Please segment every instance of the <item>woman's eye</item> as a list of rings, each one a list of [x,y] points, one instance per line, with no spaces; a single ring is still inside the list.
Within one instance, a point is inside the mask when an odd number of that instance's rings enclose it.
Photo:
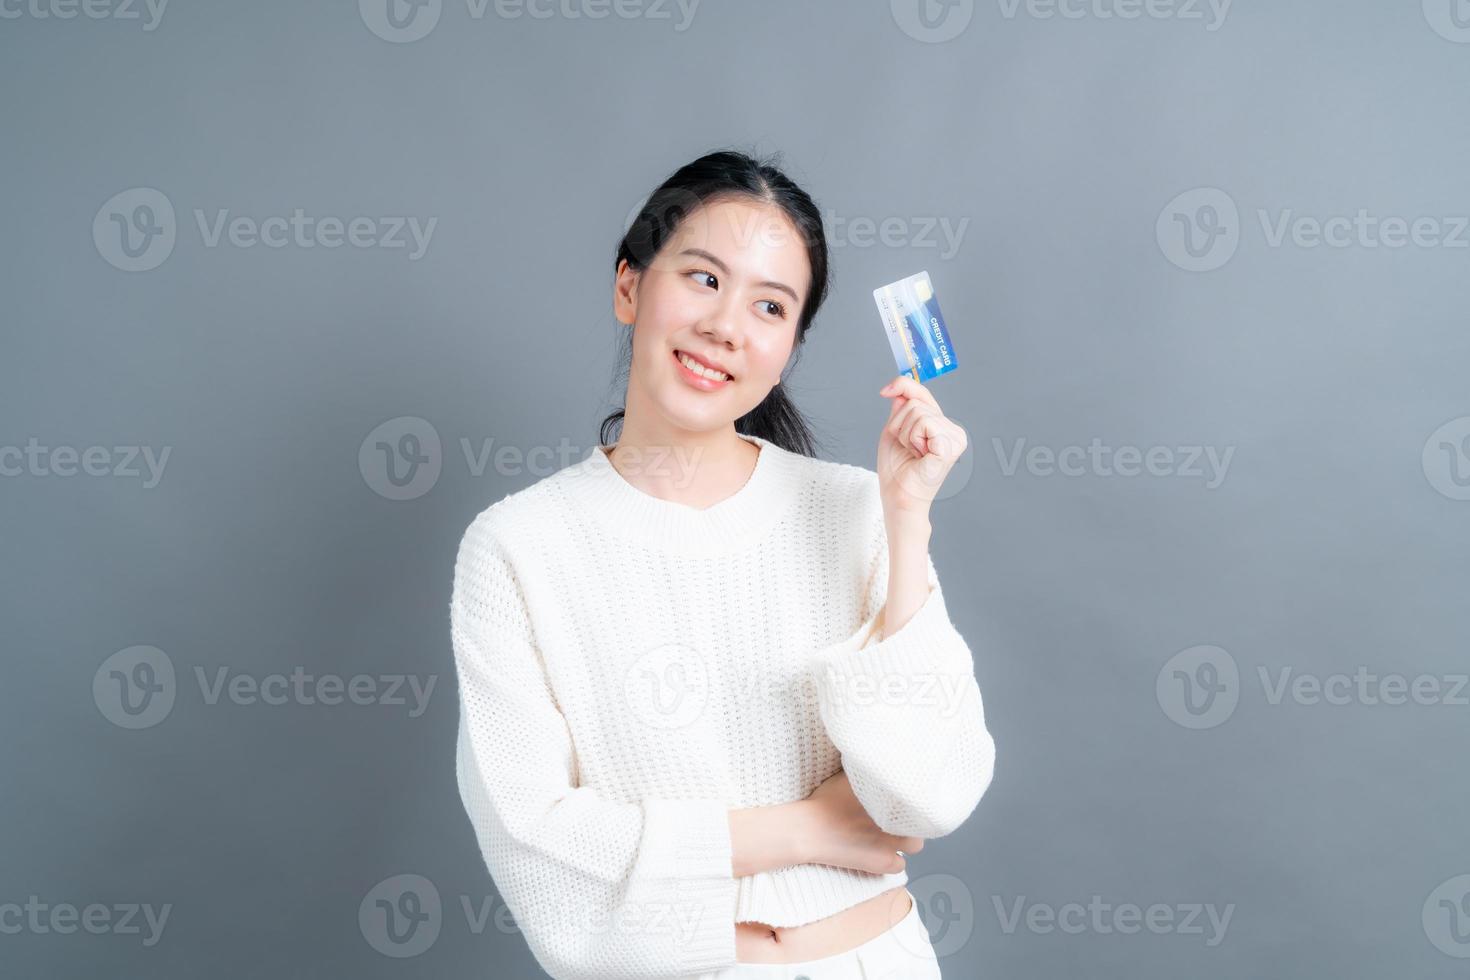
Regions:
[[[714,274],[702,269],[687,271],[686,276],[691,277],[702,285],[718,289],[718,279]],[[760,303],[765,304],[767,314],[781,318],[785,318],[787,314],[787,309],[785,305],[777,301],[769,300],[764,300]]]

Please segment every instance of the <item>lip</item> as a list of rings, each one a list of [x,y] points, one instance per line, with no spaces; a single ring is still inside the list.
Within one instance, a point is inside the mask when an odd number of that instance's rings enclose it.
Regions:
[[[720,365],[710,363],[707,359],[699,357],[691,352],[678,349],[671,350],[671,356],[682,378],[688,383],[702,390],[711,391],[721,388],[731,383],[734,379],[730,372]],[[715,381],[695,374],[683,365],[679,358],[679,354],[685,354],[703,365],[722,371],[730,376],[725,381]]]

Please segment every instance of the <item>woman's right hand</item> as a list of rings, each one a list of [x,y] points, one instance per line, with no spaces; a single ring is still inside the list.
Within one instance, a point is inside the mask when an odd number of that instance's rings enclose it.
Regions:
[[[888,834],[878,827],[855,796],[845,771],[840,770],[824,781],[802,802],[806,818],[803,849],[808,863],[817,863],[881,874],[898,873],[906,868],[905,854],[917,853],[923,846],[923,838]]]

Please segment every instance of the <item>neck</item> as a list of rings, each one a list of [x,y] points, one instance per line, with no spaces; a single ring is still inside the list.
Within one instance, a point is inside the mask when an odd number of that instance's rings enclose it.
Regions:
[[[813,472],[806,459],[762,438],[726,433],[746,444],[754,454],[754,464],[743,474],[744,482],[737,487],[733,480],[700,504],[691,504],[646,491],[624,476],[601,445],[592,448],[580,463],[567,469],[558,484],[585,519],[633,545],[688,557],[710,557],[738,552],[759,543],[801,497]],[[641,460],[641,471],[632,475],[643,483],[648,475],[667,480],[667,474],[649,474],[661,466],[675,472],[684,456],[655,448]],[[713,485],[713,466],[697,465],[682,472],[692,473],[702,486]],[[634,446],[631,439],[617,442],[616,457]],[[680,488],[679,496],[688,497],[689,483]]]
[[[608,458],[622,477],[639,490],[661,499],[702,509],[727,498],[750,479],[760,450],[737,433],[733,424],[709,431],[689,430],[667,425],[650,425],[641,417],[625,416],[622,431]]]

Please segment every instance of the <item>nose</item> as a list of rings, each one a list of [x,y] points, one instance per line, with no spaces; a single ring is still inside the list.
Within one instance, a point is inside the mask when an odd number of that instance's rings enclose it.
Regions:
[[[702,321],[699,326],[699,332],[715,343],[731,349],[737,349],[741,342],[741,327],[739,323],[738,312],[729,299],[724,299],[716,305]]]

